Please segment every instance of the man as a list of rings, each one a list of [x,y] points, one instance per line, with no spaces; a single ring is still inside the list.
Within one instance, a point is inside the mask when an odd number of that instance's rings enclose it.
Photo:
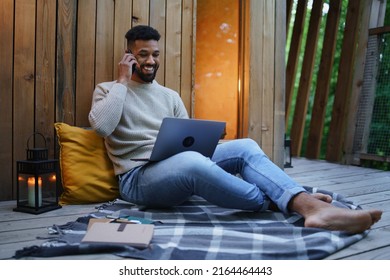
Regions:
[[[127,50],[118,66],[118,77],[116,81],[98,84],[94,92],[92,106],[89,116],[90,125],[104,138],[108,154],[113,163],[115,172],[119,179],[120,193],[123,199],[136,204],[162,208],[180,204],[193,195],[197,195],[214,204],[224,207],[256,211],[264,211],[268,209],[276,209],[285,213],[296,212],[305,217],[305,227],[317,227],[332,230],[342,230],[351,233],[359,233],[369,228],[381,218],[382,211],[376,210],[353,210],[338,208],[329,203],[331,198],[325,195],[312,195],[308,193],[268,159],[257,143],[249,139],[239,139],[218,145],[211,160],[196,152],[183,152],[160,162],[152,163],[136,160],[140,158],[149,158],[163,117],[189,118],[178,93],[160,85],[154,80],[159,66],[159,51],[158,42],[160,38],[159,32],[149,26],[137,26],[126,32]]]

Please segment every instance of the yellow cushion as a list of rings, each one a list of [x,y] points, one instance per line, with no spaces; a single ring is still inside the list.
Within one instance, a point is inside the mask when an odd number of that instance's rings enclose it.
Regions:
[[[63,192],[59,200],[60,205],[73,204],[85,204],[109,201],[119,197],[119,187],[114,173],[112,164],[106,153],[103,138],[96,134],[93,130],[89,130],[82,128],[73,126],[63,123],[55,123],[55,128],[57,133],[60,149],[59,160],[62,180]]]

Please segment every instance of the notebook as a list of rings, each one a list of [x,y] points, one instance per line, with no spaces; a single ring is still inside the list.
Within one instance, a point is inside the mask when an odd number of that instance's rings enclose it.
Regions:
[[[141,224],[121,223],[99,222],[94,222],[89,226],[87,231],[85,235],[82,240],[83,243],[101,243],[120,244],[124,244],[139,248],[146,248],[150,243],[153,236],[154,230],[154,225],[150,224]]]
[[[207,157],[211,158],[220,139],[221,139],[225,132],[226,122],[207,120],[175,118],[164,118],[158,134],[156,140],[152,153],[149,159],[137,159],[139,160],[160,161],[179,153],[186,151],[196,151]]]

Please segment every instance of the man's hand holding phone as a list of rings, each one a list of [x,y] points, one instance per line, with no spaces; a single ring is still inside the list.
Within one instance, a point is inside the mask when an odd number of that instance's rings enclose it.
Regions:
[[[130,80],[135,69],[137,62],[136,58],[134,56],[131,52],[126,52],[121,61],[119,62],[118,67],[118,77],[117,81],[123,84],[127,84]]]

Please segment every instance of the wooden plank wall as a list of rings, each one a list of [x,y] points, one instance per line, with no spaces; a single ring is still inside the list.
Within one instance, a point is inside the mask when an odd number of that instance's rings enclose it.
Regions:
[[[0,200],[15,199],[15,189],[14,182],[16,161],[26,159],[25,151],[28,137],[35,132],[43,133],[51,158],[56,156],[56,143],[53,123],[59,121],[78,126],[89,126],[87,117],[90,107],[93,89],[97,83],[114,79],[116,74],[116,66],[124,52],[125,44],[124,34],[132,26],[142,24],[150,25],[158,29],[162,36],[160,43],[162,52],[160,69],[157,78],[159,82],[181,93],[187,109],[191,111],[193,41],[193,16],[197,0],[59,0],[1,0],[0,5],[0,33],[2,40],[0,47],[1,62],[0,75],[1,94],[0,99],[0,128],[1,132],[0,145]],[[45,142],[36,136],[36,143],[29,143],[38,147],[43,146]]]
[[[57,146],[53,122],[62,122],[83,127],[89,126],[88,118],[93,90],[97,83],[115,79],[118,63],[125,49],[125,32],[132,26],[142,24],[150,25],[158,29],[162,36],[160,41],[161,63],[156,80],[180,93],[188,111],[192,112],[193,75],[194,75],[196,0],[0,0],[0,35],[2,39],[0,46],[0,131],[0,200],[16,199],[15,179],[16,173],[16,161],[26,159],[25,152],[28,138],[35,132],[43,133],[44,141],[36,136],[31,146],[40,147],[46,144],[49,149],[49,158],[57,158]],[[266,152],[279,166],[283,167],[284,119],[285,64],[284,66],[286,31],[286,2],[274,0],[243,0],[243,27],[246,33],[242,34],[244,63],[242,67],[245,99],[243,117],[244,135],[248,135],[258,142]]]
[[[284,60],[285,54],[285,49],[286,1],[250,1],[250,37],[247,48],[250,48],[249,79],[249,108],[248,135],[259,143],[266,154],[279,166],[283,166],[284,158],[284,137],[285,125],[284,120],[285,114],[284,110],[285,98],[285,64]]]
[[[324,1],[320,0],[313,1],[304,52],[303,61],[300,74],[296,73],[305,20],[307,8],[307,0],[298,0],[292,32],[290,51],[289,50],[286,72],[286,122],[293,113],[290,135],[292,142],[292,152],[294,156],[302,156],[315,159],[320,157],[320,150],[324,135],[323,134],[331,75],[335,53],[335,47],[338,36],[342,36],[342,45],[337,80],[331,114],[331,120],[326,142],[326,152],[325,159],[334,162],[347,162],[348,154],[353,141],[353,134],[356,116],[356,105],[361,89],[370,15],[373,20],[373,14],[369,12],[376,7],[380,0],[349,0],[346,12],[345,26],[342,34],[338,33],[342,3],[342,0],[329,0],[329,11],[326,18],[321,16]],[[318,73],[314,73],[313,65],[315,57],[319,32],[319,25],[322,20],[326,20],[326,25],[321,56]],[[311,118],[305,154],[301,153],[308,109],[308,102],[311,97],[314,101],[311,110]],[[296,95],[296,104],[292,109],[292,100],[295,81],[299,78],[299,85]],[[313,75],[317,75],[317,85],[314,91],[310,89]],[[377,12],[376,18],[381,13]],[[291,0],[286,0],[288,4]]]
[[[11,198],[13,181],[13,163],[12,148],[13,132],[12,134],[13,122],[12,112],[13,96],[13,84],[12,80],[13,66],[13,32],[14,10],[14,5],[13,0],[0,1],[0,35],[3,41],[0,44],[0,127],[1,134],[0,139],[0,198]]]

